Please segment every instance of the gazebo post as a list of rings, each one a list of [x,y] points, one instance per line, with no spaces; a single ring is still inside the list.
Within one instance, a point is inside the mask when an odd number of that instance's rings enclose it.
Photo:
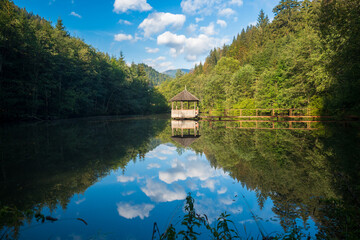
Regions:
[[[173,103],[172,101],[172,111],[173,109],[174,101]]]
[[[183,110],[183,101],[181,101],[181,110]]]

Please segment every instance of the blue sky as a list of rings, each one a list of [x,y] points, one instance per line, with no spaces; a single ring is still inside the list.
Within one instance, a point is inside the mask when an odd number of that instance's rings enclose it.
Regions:
[[[111,55],[119,56],[121,50],[125,56],[125,60],[129,63],[133,62],[138,63],[144,62],[161,72],[169,69],[182,68],[192,68],[196,63],[203,62],[212,48],[231,43],[233,37],[249,24],[255,24],[259,12],[262,8],[271,20],[273,17],[272,10],[279,0],[105,0],[101,1],[87,0],[14,0],[15,4],[43,17],[55,24],[59,16],[71,35],[79,37],[100,51],[107,52]]]

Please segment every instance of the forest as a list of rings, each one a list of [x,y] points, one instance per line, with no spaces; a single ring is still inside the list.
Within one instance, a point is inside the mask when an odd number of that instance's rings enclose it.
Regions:
[[[356,0],[281,0],[273,10],[274,18],[271,22],[269,18],[261,9],[255,26],[251,25],[241,31],[233,40],[231,44],[211,50],[204,63],[198,64],[190,73],[172,80],[168,80],[159,86],[159,91],[168,99],[184,89],[184,86],[201,100],[202,110],[210,109],[303,108],[315,109],[319,114],[337,116],[359,116],[360,106],[360,48],[358,42],[360,38],[360,1]]]
[[[78,38],[70,36],[60,18],[54,27],[50,22],[39,16],[35,15],[17,7],[11,0],[0,0],[0,120],[40,120],[101,115],[112,115],[141,114],[161,112],[167,109],[165,99],[153,88],[145,70],[145,65],[138,64],[127,65],[122,54],[117,58],[101,52]]]

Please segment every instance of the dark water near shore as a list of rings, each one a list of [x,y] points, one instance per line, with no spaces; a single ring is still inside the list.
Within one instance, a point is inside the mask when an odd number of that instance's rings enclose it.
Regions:
[[[184,214],[183,208],[186,195],[190,191],[195,200],[195,208],[199,213],[206,214],[213,225],[221,212],[228,212],[239,232],[245,238],[288,233],[294,230],[312,238],[332,237],[339,238],[350,238],[359,234],[360,197],[360,137],[359,125],[334,123],[324,125],[317,122],[314,130],[288,130],[238,129],[239,124],[232,122],[199,122],[173,123],[165,116],[151,116],[142,118],[130,118],[90,119],[34,124],[0,125],[0,239],[151,239],[154,221],[163,232],[171,222],[176,227],[180,225],[179,220]],[[53,222],[46,219],[44,223],[35,219],[37,213],[59,219]],[[204,233],[199,239],[209,239]],[[181,132],[180,127],[187,128]]]

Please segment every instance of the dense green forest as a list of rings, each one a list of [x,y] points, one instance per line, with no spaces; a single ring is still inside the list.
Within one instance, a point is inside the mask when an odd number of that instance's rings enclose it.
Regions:
[[[117,58],[98,51],[78,38],[70,36],[59,18],[54,27],[51,22],[17,7],[9,0],[0,0],[0,119],[50,119],[68,117],[99,115],[136,114],[152,113],[162,111],[167,107],[163,97],[151,86],[143,65],[132,64],[129,68],[126,63],[122,54]]]
[[[307,107],[318,109],[324,114],[341,115],[359,115],[360,108],[360,46],[358,42],[360,38],[360,0],[302,0],[282,0],[273,10],[274,18],[271,22],[267,15],[261,10],[255,26],[250,25],[235,37],[230,45],[225,45],[221,48],[214,48],[203,63],[198,64],[191,73],[163,83],[159,89],[168,99],[184,89],[185,84],[188,90],[200,98],[203,109],[240,108],[303,108]]]
[[[142,63],[138,65],[144,66],[143,67],[146,73],[150,83],[151,84],[154,86],[160,85],[162,83],[166,81],[171,79],[171,77],[165,74],[161,73],[160,73],[151,67],[147,65]]]

